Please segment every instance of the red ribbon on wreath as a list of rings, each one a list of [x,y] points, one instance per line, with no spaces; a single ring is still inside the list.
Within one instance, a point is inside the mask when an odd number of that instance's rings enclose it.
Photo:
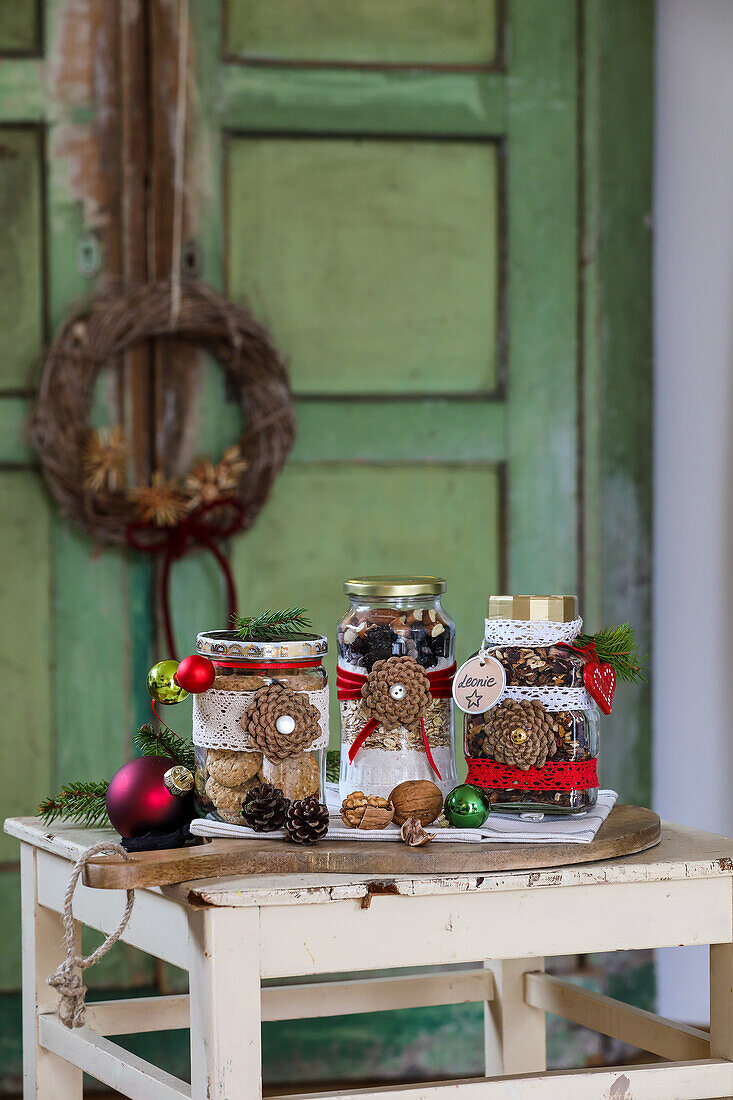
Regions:
[[[194,547],[199,546],[209,551],[220,566],[226,584],[229,618],[237,612],[237,596],[235,583],[228,560],[217,545],[217,541],[229,538],[242,529],[245,521],[245,510],[240,501],[233,496],[200,505],[172,527],[159,528],[147,520],[128,524],[125,532],[127,544],[132,548],[143,553],[163,555],[160,583],[161,606],[168,650],[172,657],[176,657],[176,651],[170,606],[170,574],[173,563],[182,558]]]

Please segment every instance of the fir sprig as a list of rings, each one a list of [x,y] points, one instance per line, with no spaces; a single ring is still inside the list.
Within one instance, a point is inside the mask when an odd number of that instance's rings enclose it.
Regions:
[[[327,782],[338,783],[340,775],[340,754],[339,750],[332,750],[328,749],[326,756],[326,778]]]
[[[290,607],[278,610],[267,610],[256,616],[246,616],[236,615],[232,616],[232,622],[239,637],[244,640],[270,641],[286,640],[296,634],[311,627],[308,609],[301,607]]]
[[[606,628],[594,634],[579,634],[574,644],[581,648],[594,642],[599,660],[612,666],[618,679],[632,683],[646,680],[643,667],[648,655],[640,655],[634,629],[627,623],[614,627]]]
[[[37,813],[46,825],[61,817],[74,821],[85,827],[91,828],[108,827],[109,823],[106,807],[106,793],[109,785],[108,781],[86,781],[65,784],[56,795],[42,801],[38,807]]]
[[[193,744],[178,735],[165,725],[156,730],[152,725],[145,723],[133,734],[133,743],[141,754],[147,756],[170,756],[178,763],[191,771],[195,771],[195,761]]]

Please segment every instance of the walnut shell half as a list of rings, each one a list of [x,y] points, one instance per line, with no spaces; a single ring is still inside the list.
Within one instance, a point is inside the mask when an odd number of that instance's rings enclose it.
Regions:
[[[394,810],[393,806],[385,799],[374,796],[366,796],[360,790],[347,796],[342,803],[341,812],[341,818],[346,826],[363,830],[383,829],[392,821]]]

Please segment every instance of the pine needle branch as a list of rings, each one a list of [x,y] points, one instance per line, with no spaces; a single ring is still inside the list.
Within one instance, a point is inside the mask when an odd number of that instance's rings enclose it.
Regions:
[[[65,784],[56,795],[42,801],[38,807],[37,813],[46,825],[61,817],[74,821],[89,828],[110,826],[106,808],[106,797],[109,781],[85,781]]]
[[[286,640],[296,634],[311,627],[308,609],[301,607],[290,607],[278,610],[267,610],[256,616],[232,615],[232,622],[239,637],[244,640],[272,641]]]
[[[329,782],[338,782],[340,774],[340,754],[339,750],[332,750],[328,749],[326,756],[326,780]]]
[[[145,723],[133,734],[133,742],[141,754],[147,756],[168,756],[173,758],[176,762],[192,771],[196,770],[193,745],[166,726],[162,725],[156,730],[151,724]]]
[[[634,630],[627,622],[619,626],[606,628],[594,634],[580,634],[574,644],[581,648],[594,642],[599,661],[611,664],[618,679],[632,683],[646,680],[643,667],[647,659],[647,655],[640,655]]]

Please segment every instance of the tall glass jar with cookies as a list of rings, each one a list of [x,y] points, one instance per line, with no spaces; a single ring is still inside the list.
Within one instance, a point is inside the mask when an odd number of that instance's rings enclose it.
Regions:
[[[234,824],[242,824],[241,809],[246,793],[259,783],[270,783],[282,790],[287,799],[301,799],[313,794],[321,798],[325,777],[325,762],[329,736],[327,674],[322,662],[328,648],[325,636],[307,633],[269,641],[242,641],[234,631],[217,630],[198,634],[196,652],[211,658],[217,672],[211,689],[193,697],[193,735],[196,757],[196,790],[198,811]]]

